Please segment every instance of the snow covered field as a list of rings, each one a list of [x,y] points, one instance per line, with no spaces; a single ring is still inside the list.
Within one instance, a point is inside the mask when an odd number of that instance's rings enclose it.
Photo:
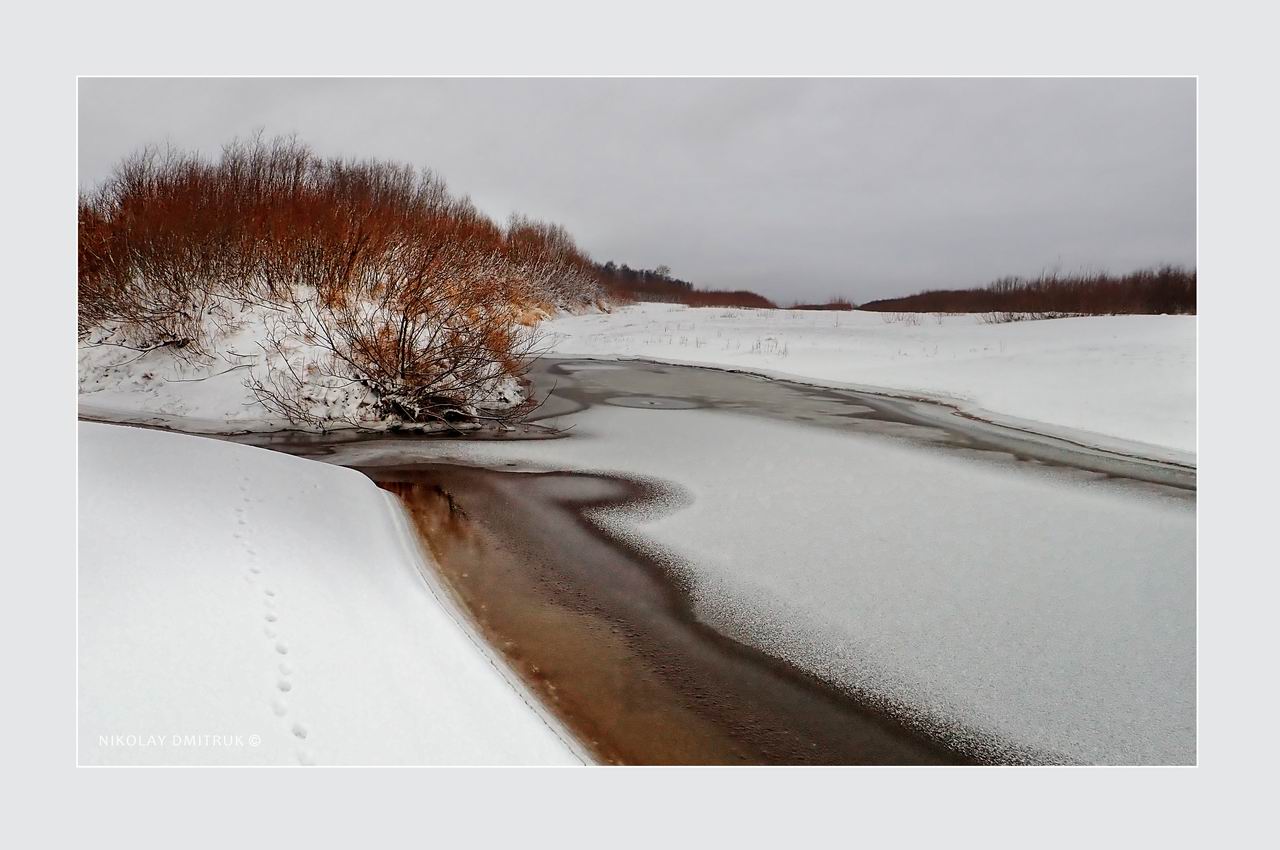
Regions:
[[[431,580],[397,502],[355,471],[201,437],[82,422],[79,427],[79,761],[84,764],[541,764],[579,761],[563,737],[506,677]]]
[[[748,643],[884,702],[943,735],[964,735],[973,749],[1002,759],[1022,754],[1090,763],[1190,763],[1195,761],[1195,500],[1101,480],[1097,475],[967,456],[957,451],[912,447],[889,438],[796,425],[716,410],[646,408],[605,404],[566,416],[559,424],[573,426],[568,440],[397,443],[397,449],[436,458],[538,469],[616,473],[673,482],[687,498],[659,516],[607,515],[600,519],[625,537],[656,543],[682,563],[700,617]],[[342,462],[377,463],[378,446],[353,442],[338,449]],[[576,380],[600,380],[622,364],[585,363],[573,368]]]
[[[1193,463],[1196,446],[1196,317],[1183,316],[1109,316],[986,324],[978,315],[886,314],[882,313],[695,308],[663,304],[639,304],[604,314],[562,316],[542,323],[543,345],[551,356],[633,357],[731,368],[828,384],[878,388],[950,400],[983,418],[1165,459]]]

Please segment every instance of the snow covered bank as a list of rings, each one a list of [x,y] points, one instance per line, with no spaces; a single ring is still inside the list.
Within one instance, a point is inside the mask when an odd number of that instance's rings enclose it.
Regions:
[[[856,385],[953,400],[968,411],[987,418],[1108,447],[1139,450],[1156,457],[1193,462],[1196,445],[1196,319],[1188,316],[1113,316],[986,324],[979,316],[695,308],[662,304],[640,304],[607,314],[564,316],[542,322],[543,341],[553,356],[628,356],[745,370],[777,377],[795,377],[820,383]]]
[[[79,344],[79,413],[89,418],[165,426],[196,433],[306,429],[358,427],[376,430],[385,429],[394,421],[380,416],[375,394],[335,366],[333,354],[281,318],[282,312],[265,305],[248,305],[221,297],[203,318],[204,351],[169,346],[139,351],[125,326],[115,325],[93,329]],[[474,403],[497,410],[508,409],[523,400],[518,381],[504,375],[473,389]],[[252,384],[298,402],[298,414],[292,420],[266,406]]]
[[[460,622],[447,599],[424,579],[430,576],[395,501],[357,472],[262,450],[202,438],[84,422],[79,427],[79,761],[84,764],[379,764],[572,763],[578,761],[569,744],[525,698]]]

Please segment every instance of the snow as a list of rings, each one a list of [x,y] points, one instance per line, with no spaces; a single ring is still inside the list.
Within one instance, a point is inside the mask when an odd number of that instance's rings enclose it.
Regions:
[[[121,426],[79,424],[79,759],[82,764],[544,764],[579,762],[569,741],[502,669],[438,587],[396,501],[355,471],[210,439]]]
[[[201,352],[168,347],[142,352],[131,346],[131,329],[118,324],[93,329],[79,345],[79,411],[82,418],[165,426],[193,433],[225,433],[231,431],[315,430],[314,423],[292,422],[264,406],[246,382],[253,378],[269,385],[272,375],[294,374],[308,377],[308,394],[314,399],[307,412],[318,420],[326,420],[330,429],[360,427],[377,430],[386,428],[389,423],[374,418],[374,395],[355,381],[321,377],[328,369],[329,353],[294,334],[284,333],[277,312],[264,305],[245,305],[223,297],[206,316],[203,327],[208,340]],[[519,385],[511,378],[495,380],[488,397],[481,400],[488,406],[503,407],[520,401]],[[283,342],[283,356],[270,344],[273,337]]]
[[[896,314],[856,311],[814,311],[695,308],[665,304],[638,304],[607,313],[557,317],[541,324],[542,344],[551,356],[631,357],[729,368],[832,385],[882,389],[954,402],[965,411],[992,420],[1102,446],[1180,462],[1193,462],[1196,445],[1196,318],[1185,316],[1104,316],[989,324],[979,315]]]
[[[397,451],[462,462],[615,473],[673,483],[682,496],[664,515],[639,517],[616,511],[597,518],[619,534],[669,553],[688,581],[700,617],[725,632],[871,698],[911,720],[989,756],[1103,763],[1189,763],[1195,761],[1195,501],[1092,474],[1021,464],[947,449],[913,446],[888,437],[788,424],[760,417],[702,409],[647,409],[605,404],[551,422],[573,426],[568,439],[514,442],[395,443]],[[379,446],[350,444],[338,451],[341,462],[377,463]],[[595,375],[604,364],[582,364]]]

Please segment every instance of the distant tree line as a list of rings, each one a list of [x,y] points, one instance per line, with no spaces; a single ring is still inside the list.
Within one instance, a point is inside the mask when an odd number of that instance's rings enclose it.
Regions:
[[[1035,278],[1005,277],[979,288],[927,290],[905,297],[875,300],[861,305],[862,310],[889,312],[1023,313],[1099,315],[1126,314],[1194,314],[1196,310],[1196,270],[1172,265],[1166,265],[1118,276],[1101,272],[1071,275],[1049,274]]]
[[[762,295],[746,290],[717,290],[699,289],[690,282],[673,277],[668,266],[660,265],[653,269],[634,269],[627,265],[609,261],[595,266],[597,279],[605,292],[615,300],[686,304],[697,307],[729,307],[774,308],[777,304]]]
[[[857,307],[846,298],[839,296],[834,296],[826,302],[822,303],[805,303],[797,302],[788,309],[797,310],[828,311],[852,311]]]

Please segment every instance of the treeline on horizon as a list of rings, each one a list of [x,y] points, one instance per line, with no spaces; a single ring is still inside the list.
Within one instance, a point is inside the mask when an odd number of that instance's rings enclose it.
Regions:
[[[620,265],[612,261],[595,265],[596,277],[607,294],[615,301],[635,301],[682,304],[697,307],[777,308],[776,304],[766,297],[747,290],[714,290],[697,288],[690,282],[672,277],[669,267],[661,265],[654,269],[633,269],[624,263]]]
[[[904,297],[874,300],[860,305],[861,310],[888,312],[988,313],[1106,315],[1129,314],[1196,314],[1196,270],[1173,265],[1164,265],[1120,275],[1098,272],[1065,275],[1057,273],[1042,275],[1036,278],[1006,277],[979,288],[928,290]]]
[[[1045,274],[1035,278],[1006,277],[976,288],[927,290],[906,296],[874,300],[858,305],[838,295],[822,303],[796,303],[786,308],[794,310],[845,311],[857,309],[880,312],[977,313],[997,313],[1028,317],[1047,317],[1063,315],[1188,314],[1196,313],[1196,270],[1169,264],[1119,275],[1103,272]],[[696,307],[733,307],[775,309],[780,305],[762,295],[746,290],[704,290],[671,275],[669,268],[637,269],[611,262],[594,265],[595,276],[606,294],[615,301],[635,301],[683,304]]]

